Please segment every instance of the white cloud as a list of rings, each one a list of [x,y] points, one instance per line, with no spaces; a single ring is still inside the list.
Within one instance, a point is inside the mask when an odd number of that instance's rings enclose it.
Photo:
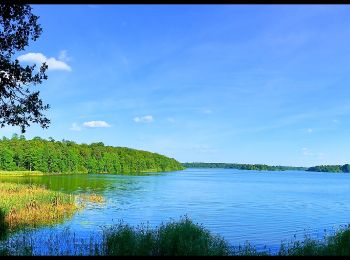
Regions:
[[[81,131],[81,127],[76,123],[73,123],[70,129],[70,130],[75,131]]]
[[[135,117],[134,120],[134,122],[139,123],[150,123],[154,121],[154,119],[152,115],[148,115],[140,117]]]
[[[67,50],[63,50],[61,51],[60,51],[58,59],[61,61],[67,62],[71,60],[71,59],[67,54]]]
[[[313,129],[309,128],[307,130],[308,133],[312,133],[313,131]]]
[[[102,128],[111,127],[107,122],[103,121],[90,121],[88,122],[84,122],[83,125],[84,126],[88,128]]]
[[[302,147],[302,152],[303,156],[308,156],[310,158],[315,158],[319,160],[324,160],[327,156],[327,154],[323,152],[318,152],[310,151],[308,148],[304,147],[303,149]]]
[[[32,62],[40,65],[45,62],[48,66],[48,70],[58,70],[71,71],[71,67],[63,61],[57,59],[52,57],[51,58],[47,58],[46,56],[41,53],[26,53],[28,54],[20,55],[17,59],[21,62]]]

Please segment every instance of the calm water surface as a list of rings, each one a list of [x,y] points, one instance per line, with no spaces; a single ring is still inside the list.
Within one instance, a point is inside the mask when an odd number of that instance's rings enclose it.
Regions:
[[[230,169],[187,169],[182,171],[146,176],[92,175],[0,178],[0,181],[5,181],[42,184],[51,189],[74,193],[87,192],[92,192],[103,195],[107,201],[102,204],[90,204],[83,210],[76,214],[69,220],[52,228],[42,228],[35,231],[36,236],[40,236],[49,229],[54,230],[61,230],[68,227],[76,233],[77,237],[86,238],[90,236],[91,232],[100,233],[102,227],[118,223],[120,220],[133,225],[148,223],[152,226],[156,226],[171,219],[178,219],[186,214],[196,222],[200,223],[213,232],[221,235],[233,245],[243,244],[247,241],[259,248],[266,246],[274,251],[280,246],[282,240],[289,241],[295,234],[301,238],[306,233],[316,236],[323,235],[325,229],[329,231],[342,225],[350,223],[350,174],[316,173],[297,171],[272,172],[266,171],[246,171]]]

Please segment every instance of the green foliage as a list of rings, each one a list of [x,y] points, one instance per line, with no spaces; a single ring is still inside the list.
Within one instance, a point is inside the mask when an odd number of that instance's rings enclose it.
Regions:
[[[344,164],[346,165],[321,165],[308,168],[307,171],[322,172],[350,172],[350,165],[348,164]]]
[[[173,159],[159,154],[122,147],[118,147],[106,146],[102,143],[84,144],[76,144],[75,142],[64,140],[60,142],[52,139],[48,140],[36,137],[31,140],[26,140],[15,135],[12,139],[3,138],[0,142],[0,171],[39,171],[45,173],[103,173],[126,174],[138,174],[146,172],[155,172],[179,170],[183,169],[180,163]]]
[[[39,96],[39,91],[34,91],[29,88],[41,84],[43,80],[47,79],[45,72],[48,67],[44,62],[37,71],[36,65],[28,66],[21,66],[17,58],[16,60],[17,52],[23,51],[30,41],[36,41],[41,34],[42,29],[38,22],[39,17],[33,14],[30,5],[26,4],[1,3],[0,6],[0,128],[6,125],[20,126],[23,134],[26,128],[32,123],[39,124],[43,128],[47,128],[51,121],[41,113],[49,108],[49,105],[45,105]]]
[[[224,168],[229,169],[250,170],[260,170],[275,171],[296,170],[304,170],[308,169],[304,167],[282,166],[271,166],[263,164],[245,164],[225,163],[209,163],[197,162],[194,162],[190,163],[182,163],[183,166],[187,168]]]
[[[170,256],[193,255],[211,256],[216,255],[220,256],[229,254],[229,247],[227,242],[221,237],[213,235],[201,225],[193,223],[189,218],[186,217],[181,219],[178,222],[174,221],[161,225],[157,232],[159,249],[158,254]]]
[[[321,165],[307,168],[307,167],[280,166],[271,166],[263,164],[246,164],[224,163],[211,163],[195,162],[190,163],[182,163],[183,166],[187,168],[224,168],[228,169],[251,170],[258,170],[277,171],[294,170],[298,170],[302,171],[304,170],[308,171],[321,172],[350,172],[350,164],[340,165]]]
[[[6,236],[8,232],[8,225],[5,220],[5,214],[4,210],[0,209],[0,240],[4,239]]]
[[[282,243],[279,251],[272,253],[268,250],[258,250],[247,242],[244,245],[236,247],[230,245],[222,238],[212,234],[202,226],[194,223],[186,217],[176,221],[172,221],[154,229],[144,225],[134,227],[121,223],[105,229],[103,233],[102,241],[94,239],[92,234],[89,242],[80,241],[76,239],[76,235],[68,230],[62,232],[52,231],[52,234],[48,234],[47,239],[40,239],[41,246],[48,250],[45,255],[55,255],[59,256],[68,255],[84,255],[109,256],[137,255],[144,256],[178,256],[182,255],[223,256],[350,256],[350,231],[349,226],[341,229],[331,235],[325,235],[323,239],[316,240],[307,235],[305,236],[304,240],[292,240],[286,244]],[[5,255],[37,255],[33,250],[37,242],[31,233],[24,232],[21,236],[18,236],[14,239],[0,242],[0,256]],[[73,251],[66,251],[66,248],[73,248]]]
[[[303,241],[296,241],[292,242],[287,245],[282,245],[278,255],[287,256],[346,256],[350,256],[350,231],[349,227],[338,230],[334,235],[326,236],[321,240],[314,240],[307,236]]]
[[[346,164],[341,167],[342,172],[350,172],[350,165],[348,164]]]
[[[121,255],[178,256],[190,256],[200,255],[204,256],[225,255],[229,255],[229,247],[226,241],[221,237],[212,235],[210,232],[200,225],[194,223],[186,217],[177,222],[173,221],[162,225],[156,229],[151,229],[144,226],[140,226],[133,228],[128,225],[119,224],[107,230],[104,237],[105,255]]]

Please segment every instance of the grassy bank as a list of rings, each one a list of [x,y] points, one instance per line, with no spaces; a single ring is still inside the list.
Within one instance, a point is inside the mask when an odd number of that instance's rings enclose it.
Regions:
[[[37,176],[64,175],[68,175],[83,174],[87,174],[85,173],[80,172],[76,172],[54,173],[50,173],[38,171],[1,171],[0,169],[0,178],[3,177],[22,177]]]
[[[21,227],[25,227],[29,226],[34,227],[45,225],[54,224],[62,221],[67,217],[71,216],[78,208],[75,202],[75,197],[72,195],[51,191],[39,186],[31,185],[25,185],[9,183],[0,183],[0,213],[0,217],[10,230]],[[0,225],[0,231],[1,229],[1,223]]]
[[[3,176],[11,177],[16,176],[20,177],[27,176],[40,176],[45,175],[45,173],[38,171],[4,171],[0,170],[0,177]]]

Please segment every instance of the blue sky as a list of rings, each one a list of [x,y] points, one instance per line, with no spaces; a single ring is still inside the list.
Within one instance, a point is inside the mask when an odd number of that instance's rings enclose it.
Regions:
[[[38,15],[44,31],[39,39],[18,55],[23,63],[46,61],[49,65],[48,80],[39,87],[43,100],[51,105],[48,115],[52,121],[50,128],[44,130],[37,126],[32,126],[27,130],[26,137],[52,137],[57,140],[66,139],[81,143],[101,141],[108,145],[123,146],[157,152],[177,159],[182,162],[199,161],[212,162],[261,163],[273,165],[308,166],[322,164],[342,164],[350,162],[350,6],[340,5],[152,5],[145,6],[119,5],[33,5],[33,12]],[[19,128],[8,127],[0,129],[0,134],[9,137],[15,132],[19,134]]]

